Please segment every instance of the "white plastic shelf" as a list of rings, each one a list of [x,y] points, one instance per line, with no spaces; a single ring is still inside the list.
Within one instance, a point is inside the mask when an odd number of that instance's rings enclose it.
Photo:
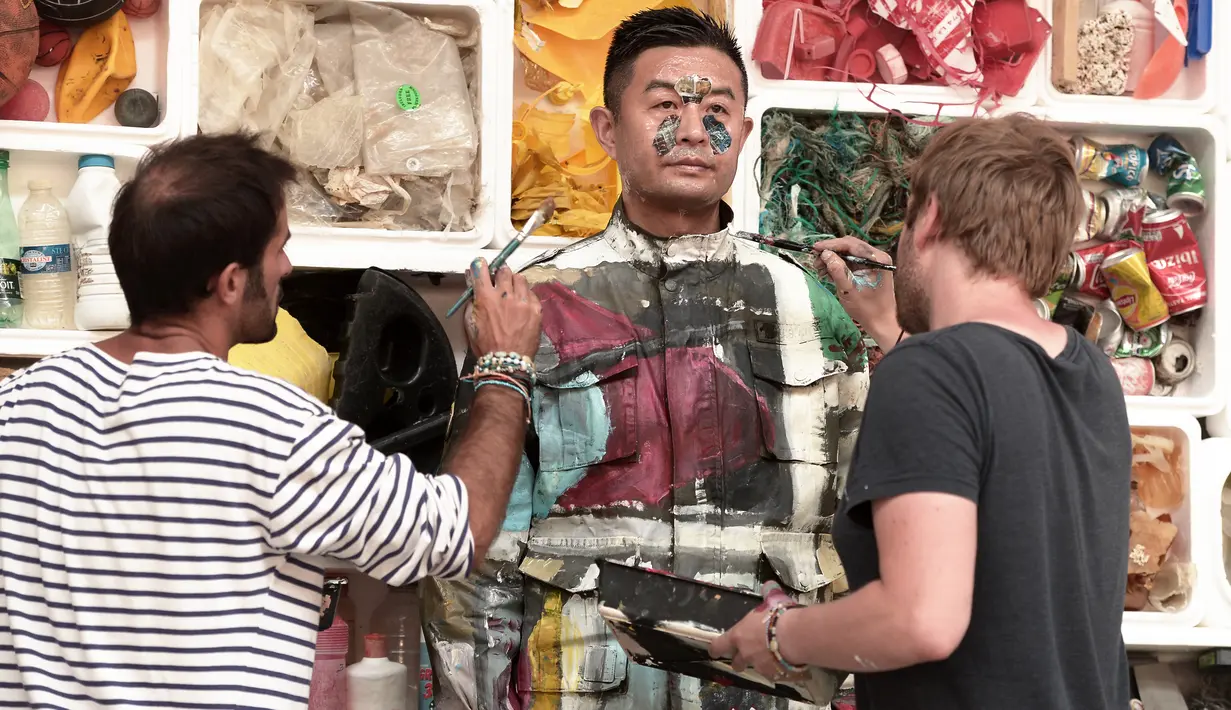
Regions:
[[[56,354],[77,347],[108,338],[117,333],[111,331],[45,330],[23,329],[0,329],[0,357],[29,358],[40,358]]]
[[[501,161],[500,156],[508,152],[507,110],[502,110],[503,82],[498,79],[512,60],[512,46],[508,39],[511,25],[512,5],[506,2],[494,3],[489,0],[367,0],[376,4],[393,6],[412,14],[418,12],[437,18],[460,18],[479,25],[478,62],[479,103],[475,112],[479,130],[478,175],[479,185],[473,229],[453,232],[377,229],[291,224],[294,239],[288,249],[293,263],[299,267],[334,268],[360,268],[374,265],[391,269],[410,269],[427,272],[460,273],[491,240],[495,221],[496,170],[507,167],[507,158]],[[199,105],[199,48],[202,9],[220,4],[214,0],[175,0],[188,11],[184,41],[187,59],[184,79],[187,89],[180,130],[182,135],[196,134]],[[289,3],[317,5],[326,4],[315,0],[280,0]]]
[[[188,55],[181,49],[188,36],[188,20],[192,9],[187,1],[164,2],[153,17],[138,19],[128,18],[136,50],[137,74],[130,87],[144,89],[159,99],[160,122],[151,128],[122,127],[114,117],[114,107],[110,107],[88,124],[57,123],[55,119],[55,85],[60,67],[34,67],[29,78],[38,83],[47,91],[51,106],[49,116],[42,122],[0,120],[0,135],[36,137],[41,136],[93,139],[150,145],[177,137],[183,122],[182,112],[190,90],[182,80]],[[70,29],[75,43],[81,30]]]

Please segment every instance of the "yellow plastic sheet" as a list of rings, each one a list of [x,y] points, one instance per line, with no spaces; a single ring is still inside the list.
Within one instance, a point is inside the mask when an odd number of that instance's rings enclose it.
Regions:
[[[280,379],[300,388],[323,403],[327,403],[332,390],[332,375],[334,358],[321,346],[309,337],[298,321],[285,310],[279,309],[276,320],[278,328],[277,336],[271,342],[255,345],[247,344],[234,346],[228,354],[228,360],[232,365]]]
[[[556,198],[557,214],[534,234],[542,236],[586,237],[599,232],[605,227],[620,191],[618,170],[597,141],[589,122],[589,110],[602,102],[602,75],[614,28],[625,18],[642,10],[683,5],[725,18],[725,3],[720,0],[534,0],[520,3],[520,22],[512,37],[529,70],[541,78],[543,69],[561,80],[531,104],[522,104],[514,113],[512,156],[512,221],[519,227],[548,196]]]

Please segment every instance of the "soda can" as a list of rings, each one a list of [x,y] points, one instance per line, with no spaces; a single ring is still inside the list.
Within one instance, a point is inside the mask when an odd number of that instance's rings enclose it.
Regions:
[[[1113,253],[1104,259],[1101,268],[1106,278],[1113,301],[1127,326],[1138,331],[1153,327],[1167,321],[1169,314],[1166,302],[1152,280],[1144,251],[1139,247],[1133,246]]]
[[[1107,202],[1102,196],[1085,189],[1082,190],[1085,208],[1083,219],[1079,222],[1077,231],[1074,238],[1075,243],[1097,238],[1104,233],[1109,211]]]
[[[1110,295],[1105,278],[1100,267],[1106,257],[1115,252],[1133,245],[1132,241],[1123,240],[1114,242],[1091,241],[1075,246],[1074,251],[1080,262],[1077,287],[1080,292],[1098,299],[1108,299]]]
[[[1160,134],[1152,143],[1149,149],[1150,161],[1155,171],[1167,179],[1167,205],[1180,211],[1187,217],[1199,215],[1205,210],[1206,202],[1204,179],[1195,159],[1171,134]]]
[[[1195,350],[1191,344],[1181,338],[1172,338],[1162,349],[1155,360],[1155,367],[1157,380],[1167,385],[1176,385],[1192,376],[1196,369],[1196,362],[1197,358]]]
[[[1038,298],[1033,301],[1037,312],[1040,318],[1046,320],[1050,320],[1052,314],[1051,305],[1044,298]]]
[[[1120,382],[1123,392],[1127,396],[1146,396],[1152,393],[1156,382],[1155,367],[1151,360],[1144,358],[1121,358],[1110,360]]]
[[[1096,307],[1095,314],[1086,332],[1087,339],[1094,343],[1108,355],[1112,355],[1118,348],[1123,338],[1124,330],[1122,319],[1118,311],[1110,301],[1103,301]]]
[[[1125,330],[1112,355],[1117,358],[1136,357],[1152,358],[1157,357],[1173,336],[1169,323],[1163,323],[1158,326],[1140,331]]]
[[[1064,291],[1075,284],[1080,283],[1084,274],[1082,267],[1081,261],[1075,252],[1069,252],[1049,291],[1049,292]]]
[[[1081,333],[1087,333],[1096,314],[1096,305],[1080,297],[1066,296],[1061,299],[1053,312],[1052,320],[1056,323],[1070,327]]]
[[[1168,397],[1174,394],[1176,387],[1172,384],[1166,384],[1158,381],[1156,377],[1155,385],[1150,391],[1149,396],[1160,397]]]
[[[1151,204],[1146,189],[1138,188],[1114,188],[1104,191],[1101,196],[1106,206],[1106,215],[1103,230],[1095,236],[1100,239],[1111,240],[1130,236],[1139,239],[1142,235],[1144,219],[1148,208]]]
[[[1128,144],[1106,146],[1082,137],[1074,137],[1073,143],[1079,177],[1088,180],[1104,180],[1125,187],[1134,187],[1140,185],[1149,168],[1149,153],[1136,145]]]
[[[1171,209],[1146,215],[1142,236],[1142,243],[1147,257],[1152,278],[1163,296],[1171,315],[1178,315],[1202,308],[1208,301],[1207,275],[1197,240],[1186,218],[1179,210]]]

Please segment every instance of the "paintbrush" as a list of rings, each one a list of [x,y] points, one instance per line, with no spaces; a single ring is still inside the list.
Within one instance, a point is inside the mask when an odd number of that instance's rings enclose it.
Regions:
[[[543,202],[527,220],[522,228],[491,262],[489,268],[489,273],[493,276],[512,254],[525,240],[532,233],[548,221],[553,215],[556,210],[554,197],[548,197]],[[468,301],[473,297],[474,293],[473,287],[468,287],[463,295],[446,314],[446,318],[450,318]]]
[[[751,233],[741,233],[746,237],[756,242],[777,248],[806,253],[814,253],[814,248],[804,244],[787,240],[773,238]],[[853,255],[837,253],[839,257],[850,266],[861,268],[878,269],[893,272],[897,270],[895,266],[878,262],[874,260]]]

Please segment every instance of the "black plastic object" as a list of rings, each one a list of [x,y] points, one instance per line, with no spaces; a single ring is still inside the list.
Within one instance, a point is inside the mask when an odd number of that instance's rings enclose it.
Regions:
[[[69,27],[85,27],[105,21],[121,9],[124,0],[34,0],[38,14],[42,18]]]
[[[338,416],[365,429],[369,442],[384,453],[408,453],[419,470],[432,471],[438,469],[458,382],[454,352],[442,325],[418,293],[392,273],[372,267],[362,275],[355,290],[335,376],[334,398],[331,404]]]
[[[121,93],[115,104],[114,110],[117,121],[123,126],[130,127],[146,128],[155,126],[159,120],[159,109],[157,100],[150,92],[137,88],[132,88]]]

